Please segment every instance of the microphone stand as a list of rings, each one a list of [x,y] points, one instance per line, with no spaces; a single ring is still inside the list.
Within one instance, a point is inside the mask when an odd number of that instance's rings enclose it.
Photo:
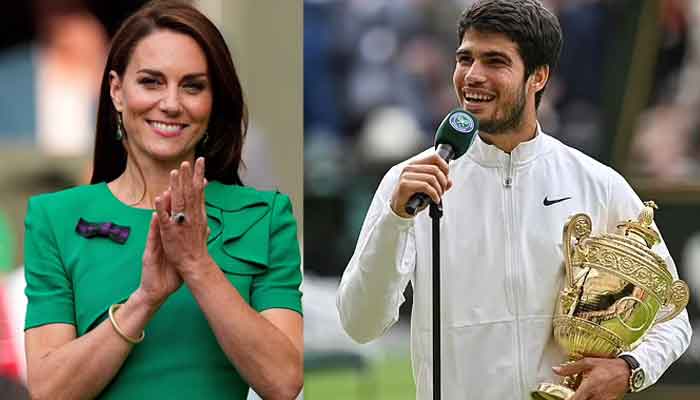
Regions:
[[[443,214],[442,205],[430,201],[429,214],[432,220],[432,244],[433,266],[432,270],[433,296],[432,322],[433,328],[432,332],[433,346],[433,400],[441,400],[441,337],[440,304],[441,292],[440,269],[440,219]]]

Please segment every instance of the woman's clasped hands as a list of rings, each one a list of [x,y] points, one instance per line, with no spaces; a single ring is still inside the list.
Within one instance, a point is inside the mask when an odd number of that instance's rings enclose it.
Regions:
[[[199,157],[192,168],[191,162],[184,161],[178,169],[171,170],[169,178],[169,188],[155,199],[155,211],[151,218],[150,226],[142,262],[141,290],[147,299],[154,305],[160,305],[187,280],[202,272],[202,268],[210,265],[207,244],[209,232],[204,197],[204,192],[207,182],[204,176],[205,163],[203,157]]]

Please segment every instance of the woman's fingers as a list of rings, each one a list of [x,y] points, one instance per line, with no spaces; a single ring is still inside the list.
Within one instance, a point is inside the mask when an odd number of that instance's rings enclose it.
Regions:
[[[155,204],[160,229],[162,252],[164,258],[182,273],[187,270],[193,265],[198,265],[198,260],[207,255],[207,219],[203,191],[205,184],[203,158],[199,158],[194,162],[183,162],[178,169],[171,171],[169,178],[170,188],[156,199]],[[171,217],[179,213],[185,213],[185,223],[179,223]]]
[[[203,192],[206,185],[206,180],[204,176],[205,162],[203,157],[198,157],[193,165],[189,161],[182,162],[179,169],[171,171],[170,175],[171,201],[171,215],[179,212],[183,212],[189,217],[195,217],[203,207],[204,201],[204,197]]]
[[[152,257],[156,255],[159,249],[159,242],[160,236],[158,224],[158,218],[157,213],[154,212],[151,218],[149,230],[147,237],[146,249],[144,253],[144,258],[150,261]]]
[[[181,163],[180,167],[179,176],[179,183],[185,203],[185,209],[188,213],[192,207],[194,203],[194,192],[192,186],[192,168],[189,162],[186,161]]]
[[[163,197],[159,196],[155,198],[155,202],[156,212],[159,222],[160,226],[158,227],[165,227],[169,221],[170,216],[168,210],[165,205],[164,199],[165,195]]]
[[[203,187],[204,177],[205,161],[204,157],[199,157],[195,162],[193,181],[193,185],[196,187]]]
[[[192,180],[192,184],[194,195],[194,204],[199,205],[204,203],[204,195],[203,191],[205,186],[204,181],[204,157],[199,157],[195,162],[193,175]]]
[[[172,193],[170,189],[168,189],[163,193],[162,197],[163,207],[169,215],[172,208],[172,197],[171,193]]]
[[[205,169],[205,161],[204,157],[200,157],[196,160],[195,165],[193,179],[193,186],[195,193],[195,203],[197,206],[196,210],[202,218],[204,222],[208,219],[206,217],[205,198],[205,193],[204,191],[206,186]]]
[[[181,164],[179,169],[170,171],[169,182],[170,188],[160,196],[156,206],[158,210],[165,210],[168,216],[167,221],[161,219],[161,229],[165,229],[173,225],[172,216],[180,212],[184,213],[189,225],[196,226],[207,225],[206,210],[204,204],[204,189],[207,183],[204,174],[205,163],[203,157],[199,157],[194,164],[186,161]],[[162,217],[159,212],[159,219]]]
[[[172,215],[178,212],[183,212],[185,208],[185,200],[180,182],[180,170],[172,170],[170,173],[170,177],[169,181],[171,194],[171,206],[170,211]]]

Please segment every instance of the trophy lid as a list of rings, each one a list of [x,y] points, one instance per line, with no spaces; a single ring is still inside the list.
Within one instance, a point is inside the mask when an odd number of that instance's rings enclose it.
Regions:
[[[654,210],[659,208],[654,201],[648,201],[644,203],[645,206],[640,213],[637,221],[629,220],[617,225],[618,229],[621,229],[624,236],[635,239],[640,242],[646,244],[647,248],[651,248],[656,244],[660,242],[660,235],[651,226],[654,220]]]

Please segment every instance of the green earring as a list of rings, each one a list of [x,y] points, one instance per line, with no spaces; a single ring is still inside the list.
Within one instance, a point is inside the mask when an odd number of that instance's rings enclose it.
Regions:
[[[117,127],[116,131],[115,138],[118,142],[122,140],[124,136],[122,118],[121,119],[121,114],[117,113]]]
[[[209,136],[208,137],[208,133],[206,130],[203,137],[201,144],[202,142],[202,146],[205,146],[207,143]]]

